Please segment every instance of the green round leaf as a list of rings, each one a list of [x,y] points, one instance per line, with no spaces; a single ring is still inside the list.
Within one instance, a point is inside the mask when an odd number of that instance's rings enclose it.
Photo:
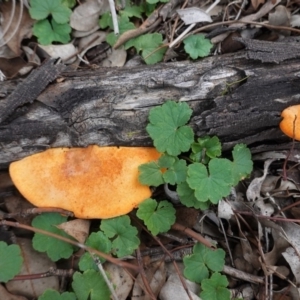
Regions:
[[[211,202],[216,204],[223,197],[229,195],[232,184],[232,162],[226,159],[215,158],[210,160],[207,171],[206,166],[200,163],[194,163],[188,166],[188,173],[187,182],[191,188],[195,190],[195,197],[200,201],[206,202],[206,201],[210,200]]]
[[[70,16],[72,12],[67,6],[63,4],[61,0],[31,0],[30,3],[30,7],[29,12],[32,18],[37,20],[41,20],[45,19],[50,15],[52,15],[53,19],[58,23],[60,24],[64,24],[68,22],[70,18]]]
[[[49,236],[42,234],[36,232],[32,240],[34,249],[40,252],[47,252],[47,254],[51,260],[56,261],[62,258],[68,258],[72,255],[73,251],[73,246],[65,242]],[[57,213],[44,213],[34,218],[32,222],[32,226],[38,228],[60,235],[64,237],[71,238],[62,230],[55,226],[67,221],[67,218]]]
[[[150,110],[149,118],[150,124],[145,128],[153,140],[155,146],[159,152],[166,152],[170,155],[175,156],[179,155],[181,152],[185,152],[189,150],[192,143],[194,139],[194,134],[192,128],[188,126],[184,126],[189,120],[193,112],[185,102],[181,102],[177,103],[173,101],[168,101],[161,106],[156,107]]]
[[[132,253],[138,246],[140,242],[137,236],[138,232],[136,228],[130,224],[130,219],[127,215],[101,221],[100,229],[102,230],[107,237],[112,239],[112,251],[119,257],[123,257]]]
[[[251,157],[251,153],[250,151],[245,144],[236,144],[232,152],[233,158],[233,177],[234,181],[233,184],[236,185],[239,181],[247,176],[252,172],[253,166],[253,162]]]
[[[207,300],[230,300],[231,298],[230,291],[226,288],[228,284],[228,280],[227,280],[226,276],[222,275],[219,273],[215,273],[208,279],[204,279],[201,283],[201,287],[202,291],[200,295],[202,299]]]
[[[212,47],[213,46],[209,40],[205,38],[203,34],[197,34],[189,36],[185,39],[184,39],[183,43],[185,44],[184,48],[187,54],[188,53],[192,59],[196,59],[199,57],[204,57],[208,56]]]
[[[11,279],[15,277],[21,270],[23,259],[21,255],[21,251],[19,246],[14,244],[8,246],[5,242],[1,241],[0,242],[0,282],[7,282]]]
[[[60,42],[64,44],[69,42],[70,38],[71,28],[69,24],[59,24],[54,21],[56,20],[51,20],[51,24],[47,19],[45,20],[39,21],[34,24],[33,31],[34,35],[38,38],[38,42],[43,45],[48,45],[52,43],[53,42]]]
[[[73,278],[72,287],[78,299],[79,300],[110,300],[110,292],[102,275],[98,272],[94,270],[88,270],[83,273],[77,272],[74,273]]]
[[[190,188],[186,181],[177,185],[177,189],[176,190],[178,194],[180,202],[183,204],[188,207],[195,207],[193,208],[204,210],[208,208],[210,203],[209,202],[209,201],[204,202],[198,201],[194,194],[194,190]]]
[[[162,35],[157,33],[152,33],[154,34],[145,34],[130,40],[125,44],[125,49],[127,49],[131,47],[135,47],[137,52],[142,52],[142,56],[147,64],[153,64],[162,60],[163,56],[166,51],[166,47],[161,47],[163,44]]]
[[[39,296],[38,300],[72,300],[76,300],[76,297],[74,293],[66,292],[65,292],[61,294],[57,291],[52,289],[48,289],[40,296]]]
[[[139,176],[138,178],[140,182],[144,185],[153,186],[158,186],[164,183],[162,170],[161,169],[157,162],[150,162],[141,165],[138,167],[139,171]]]
[[[109,253],[111,249],[111,241],[105,236],[103,232],[99,231],[100,232],[95,232],[91,233],[87,240],[85,244],[88,246],[105,253]],[[90,253],[86,252],[81,257],[79,263],[79,268],[81,271],[85,271],[89,269],[93,269],[98,270],[98,267],[97,267],[93,258]],[[106,259],[99,257],[100,261],[103,263]]]
[[[168,168],[163,174],[163,178],[165,182],[170,184],[173,185],[181,183],[185,181],[186,179],[187,174],[187,170],[186,161],[182,159],[176,159],[174,163],[170,166]]]
[[[137,215],[141,220],[143,220],[148,229],[153,235],[157,235],[158,233],[167,232],[171,227],[174,223],[176,219],[175,214],[176,212],[172,204],[167,201],[161,201],[158,203],[155,199],[148,198],[138,206]]]
[[[193,247],[193,254],[184,257],[183,261],[185,266],[184,273],[185,277],[190,280],[199,283],[204,279],[209,277],[209,271],[221,271],[225,264],[225,254],[224,250],[220,249],[214,250],[210,249],[202,244],[198,243]]]

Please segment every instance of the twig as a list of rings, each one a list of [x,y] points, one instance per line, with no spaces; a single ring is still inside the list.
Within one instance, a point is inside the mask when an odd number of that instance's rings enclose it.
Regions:
[[[222,231],[225,241],[228,251],[231,262],[231,264],[234,268],[235,267],[234,260],[233,261],[232,251],[231,251],[229,243],[227,237],[223,224],[221,218],[218,217],[220,226],[222,230]]]
[[[226,274],[242,280],[250,282],[257,284],[264,284],[264,277],[256,276],[236,269],[225,265],[222,271],[223,272]]]
[[[158,20],[157,20],[152,24],[148,27],[143,27],[141,26],[140,28],[129,30],[123,33],[119,38],[116,43],[113,47],[113,49],[117,49],[118,48],[129,40],[139,36],[149,31],[157,26],[161,21],[160,17]]]
[[[111,295],[113,298],[113,300],[117,300],[119,299],[114,289],[112,284],[108,278],[107,276],[100,260],[94,253],[89,251],[89,252],[91,255],[98,268],[99,271],[102,275],[111,293]]]
[[[113,24],[114,30],[115,35],[118,35],[119,33],[119,29],[118,22],[117,18],[115,5],[114,0],[108,0],[109,4],[112,17]]]
[[[20,216],[27,217],[25,216],[40,214],[46,212],[56,212],[69,217],[74,217],[74,215],[72,212],[59,208],[39,208],[35,207],[37,208],[31,208],[19,211],[20,212],[12,213],[4,213],[2,217],[3,219],[7,219],[14,218],[18,216]]]
[[[49,270],[45,272],[41,273],[31,274],[21,275],[17,275],[12,279],[13,281],[20,280],[28,280],[37,279],[55,276],[64,277],[72,277],[74,272],[74,270],[73,269],[65,270],[63,269],[49,268]]]
[[[192,297],[185,281],[182,277],[182,276],[178,267],[171,252],[165,248],[163,244],[161,242],[157,237],[152,235],[145,226],[143,226],[139,220],[136,217],[132,216],[133,220],[140,225],[143,229],[144,230],[160,245],[165,253],[167,255],[170,257],[176,271],[178,275],[182,285],[190,300],[192,300]]]
[[[140,250],[138,248],[136,251],[136,255],[138,263],[140,267],[140,272],[141,278],[142,280],[147,293],[148,293],[148,295],[152,300],[156,300],[156,298],[151,288],[147,279],[147,277],[145,271],[143,267],[143,264]]]
[[[300,223],[300,220],[298,219],[292,219],[279,217],[275,217],[262,215],[257,215],[252,212],[242,211],[243,212],[234,210],[234,212],[238,214],[243,215],[253,216],[257,218],[266,219],[276,221],[289,222]]]
[[[295,124],[297,119],[297,115],[294,116],[293,125],[293,137],[291,149],[289,151],[283,165],[283,176],[282,176],[284,181],[288,180],[287,179],[287,173],[286,169],[288,160],[290,156],[294,149],[295,141],[295,131],[296,127]]]
[[[281,30],[288,30],[292,32],[300,33],[300,30],[295,28],[283,26],[277,26],[258,22],[250,21],[232,20],[234,21],[229,21],[219,22],[207,25],[197,29],[190,33],[188,36],[196,33],[200,32],[216,27],[220,25],[228,25],[241,23],[242,24],[247,24],[260,26],[272,29]]]
[[[175,230],[181,231],[188,235],[189,236],[195,239],[199,242],[212,249],[215,249],[216,247],[203,237],[201,234],[197,233],[189,228],[186,227],[180,224],[176,223],[174,224],[173,224],[171,228]]]

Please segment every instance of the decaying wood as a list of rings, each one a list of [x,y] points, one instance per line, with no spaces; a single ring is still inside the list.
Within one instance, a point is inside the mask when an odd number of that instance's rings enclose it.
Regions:
[[[12,161],[51,147],[70,146],[86,146],[90,144],[105,145],[122,145],[133,146],[152,145],[145,129],[149,109],[162,103],[167,99],[174,99],[180,101],[187,101],[192,108],[194,113],[190,123],[198,135],[218,135],[224,143],[224,149],[228,149],[238,142],[245,142],[255,152],[277,148],[287,149],[289,139],[285,138],[278,128],[281,111],[288,106],[299,103],[300,91],[300,60],[290,60],[277,64],[263,64],[257,61],[247,60],[244,53],[234,55],[209,57],[198,62],[180,62],[147,66],[108,69],[104,68],[96,69],[69,71],[62,73],[62,78],[51,84],[38,97],[34,102],[18,109],[0,127],[0,166],[5,167]],[[2,96],[13,91],[20,80],[1,83]],[[0,106],[4,105],[9,97],[0,101]]]
[[[299,38],[297,37],[286,37],[283,41],[279,42],[272,42],[260,40],[250,39],[236,38],[236,40],[242,42],[246,46],[247,52],[247,58],[252,59],[259,60],[265,63],[270,63],[272,62],[279,63],[285,60],[299,58],[300,54],[299,49],[300,51]]]
[[[64,64],[59,64],[55,65],[55,60],[48,60],[39,68],[32,71],[28,76],[25,81],[19,84],[14,91],[10,94],[5,102],[2,102],[0,113],[0,123],[3,123],[10,115],[17,108],[25,104],[33,102],[47,86],[51,82],[57,78],[58,76],[65,68]]]

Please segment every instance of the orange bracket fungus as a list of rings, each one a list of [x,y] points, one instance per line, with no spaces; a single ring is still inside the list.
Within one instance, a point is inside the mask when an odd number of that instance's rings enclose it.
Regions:
[[[283,119],[280,123],[280,129],[288,136],[295,139],[296,140],[300,140],[300,105],[295,105],[289,107],[282,111],[281,115]]]
[[[72,211],[77,218],[110,218],[126,214],[151,195],[149,187],[141,185],[138,181],[138,166],[153,160],[157,160],[160,155],[154,148],[140,147],[106,147],[90,146],[86,148],[55,148],[30,156],[18,161],[11,163],[9,170],[13,182],[24,197],[37,207],[54,207]]]

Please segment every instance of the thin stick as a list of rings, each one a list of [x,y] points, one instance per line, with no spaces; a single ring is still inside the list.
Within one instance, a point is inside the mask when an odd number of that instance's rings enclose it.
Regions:
[[[113,300],[119,300],[119,299],[116,293],[112,284],[108,278],[107,276],[100,260],[94,253],[90,253],[93,259],[97,266],[99,271],[102,275],[111,293],[111,295],[113,298]]]
[[[188,36],[196,33],[200,32],[216,27],[220,25],[225,25],[238,24],[238,23],[254,25],[260,26],[272,29],[283,30],[288,30],[292,32],[300,33],[300,30],[291,27],[281,26],[277,26],[264,23],[250,21],[232,20],[233,21],[229,21],[219,22],[207,25],[197,29],[190,33],[189,34]]]
[[[119,35],[119,29],[118,22],[117,18],[115,5],[114,0],[108,0],[109,4],[112,17],[113,24],[114,30],[115,35]]]
[[[201,234],[197,233],[189,228],[186,227],[180,224],[176,223],[174,224],[173,224],[171,228],[175,230],[184,232],[186,234],[191,237],[195,239],[199,242],[203,244],[209,248],[213,249],[217,248],[216,247],[203,237]]]

